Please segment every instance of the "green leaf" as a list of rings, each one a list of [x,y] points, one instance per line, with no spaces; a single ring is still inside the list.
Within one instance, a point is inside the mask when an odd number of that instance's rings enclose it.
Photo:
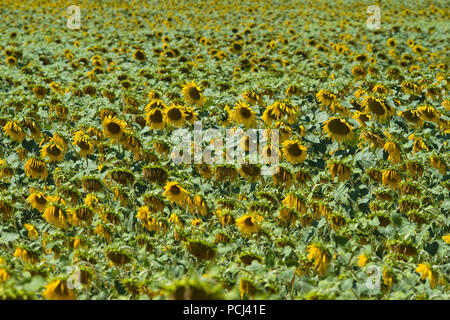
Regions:
[[[424,249],[432,256],[434,256],[437,252],[439,248],[439,243],[437,241],[433,241],[433,242],[424,246]]]
[[[2,232],[1,234],[1,238],[7,241],[13,241],[19,238],[19,234],[14,232]]]

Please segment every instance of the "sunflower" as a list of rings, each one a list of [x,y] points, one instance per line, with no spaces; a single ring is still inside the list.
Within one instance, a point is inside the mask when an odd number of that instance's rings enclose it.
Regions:
[[[67,229],[68,225],[67,226],[68,218],[67,214],[66,212],[61,204],[54,203],[50,203],[45,210],[42,216],[48,223],[55,226],[63,229]]]
[[[142,206],[138,208],[138,212],[136,216],[139,220],[140,219],[143,225],[147,230],[155,232],[159,232],[160,228],[160,226],[157,221],[155,217],[152,216],[148,206]]]
[[[421,92],[421,90],[419,86],[415,83],[411,81],[403,81],[401,84],[402,91],[406,94],[420,94]]]
[[[241,299],[242,300],[244,300],[245,296],[250,297],[251,297],[253,300],[256,292],[256,288],[252,281],[248,279],[244,278],[241,278],[239,284],[239,291]],[[271,45],[273,41],[274,40],[272,40]]]
[[[33,240],[37,239],[39,235],[37,231],[33,225],[25,223],[24,226],[26,230],[27,228],[28,234],[29,239]]]
[[[256,123],[256,114],[249,105],[248,106],[245,102],[239,101],[236,105],[232,112],[232,118],[235,122],[243,124],[247,129]]]
[[[200,240],[188,239],[185,244],[187,251],[197,258],[201,260],[209,260],[214,259],[216,255],[216,251],[213,246],[203,241]]]
[[[16,65],[17,61],[17,59],[13,56],[8,56],[6,59],[6,63],[11,67]]]
[[[38,85],[33,87],[32,90],[35,96],[39,99],[40,99],[44,98],[47,92],[47,89],[45,87]]]
[[[154,108],[149,111],[146,115],[146,123],[151,129],[156,130],[161,130],[165,128],[164,115],[164,111],[158,108]]]
[[[64,155],[63,148],[57,144],[53,142],[48,144],[47,144],[41,149],[40,153],[43,158],[48,157],[51,161],[55,162],[59,162],[63,161],[64,157]]]
[[[295,226],[296,220],[297,222],[298,215],[297,211],[284,206],[279,209],[279,211],[278,218],[283,226],[289,226],[287,225],[294,226]]]
[[[358,266],[362,268],[363,267],[366,265],[369,260],[364,252],[363,254],[359,255],[358,258],[357,262]]]
[[[335,94],[327,90],[320,90],[316,95],[317,100],[322,104],[327,107],[331,106],[334,103],[336,103],[337,98]]]
[[[206,101],[206,99],[203,94],[202,90],[196,85],[194,81],[190,83],[187,82],[184,86],[182,90],[183,95],[185,100],[188,104],[195,104],[199,106],[203,105]]]
[[[184,106],[182,110],[183,110],[184,117],[186,121],[192,124],[197,120],[198,115],[194,110],[192,107]]]
[[[224,181],[233,181],[237,178],[238,174],[237,170],[233,164],[220,164],[215,167],[214,172],[214,176],[216,180],[221,182]]]
[[[25,136],[25,132],[23,130],[19,125],[17,121],[10,121],[6,123],[6,124],[3,128],[4,131],[6,135],[10,137],[14,140],[20,143],[24,140]]]
[[[136,49],[138,50],[135,50],[133,54],[133,58],[137,60],[142,62],[145,61],[146,57],[145,53],[140,49]]]
[[[186,120],[185,117],[183,110],[184,108],[180,106],[174,104],[171,106],[166,108],[164,112],[164,122],[175,126],[180,127],[184,125]]]
[[[35,179],[38,178],[42,180],[46,180],[48,175],[47,171],[46,162],[36,157],[32,157],[26,162],[25,167],[25,174],[29,177],[31,177]]]
[[[253,105],[257,104],[261,106],[263,105],[263,103],[261,95],[252,90],[246,90],[243,94],[243,99],[244,99],[246,103]]]
[[[48,197],[43,193],[41,192],[32,192],[28,198],[27,197],[27,201],[31,204],[31,207],[37,210],[42,213],[43,213],[49,201]]]
[[[360,65],[357,65],[353,67],[351,73],[352,71],[352,75],[356,78],[354,79],[362,79],[366,76],[367,72],[367,71],[364,67]]]
[[[440,173],[444,175],[446,171],[447,166],[444,160],[441,156],[434,154],[432,156],[431,154],[430,161],[431,165],[440,171]]]
[[[437,286],[437,282],[438,282],[434,271],[431,268],[429,264],[425,263],[426,264],[418,264],[418,266],[415,271],[421,274],[421,279],[424,280],[428,278],[429,282],[431,288],[435,288]]]
[[[187,192],[179,183],[175,182],[169,182],[165,185],[164,190],[164,195],[170,202],[174,203],[174,202],[178,204],[178,205],[182,205],[187,206],[187,200],[188,194]]]
[[[204,197],[200,195],[196,195],[192,200],[192,204],[195,209],[203,216],[207,216],[208,214],[208,206],[206,202]]]
[[[87,155],[92,153],[94,152],[93,147],[93,145],[90,140],[90,137],[87,135],[82,131],[77,131],[74,136],[74,141],[72,144],[79,147],[80,148],[79,153],[82,157],[87,157]]]
[[[0,179],[5,178],[8,178],[14,175],[14,170],[9,163],[6,162],[6,160],[0,159]],[[6,180],[8,179],[4,179]]]
[[[110,115],[105,118],[102,123],[104,135],[109,138],[113,140],[119,141],[121,138],[125,130],[126,124],[126,122],[122,120]]]
[[[69,288],[66,280],[63,280],[59,279],[52,282],[45,287],[47,289],[41,294],[47,298],[47,299],[52,300],[76,300],[76,297],[73,290]]]
[[[264,111],[261,117],[265,124],[270,125],[272,124],[272,122],[277,120],[277,118],[274,112],[276,105],[274,104],[270,105],[264,110]]]
[[[449,234],[442,236],[442,239],[448,244],[450,244],[450,234]]]
[[[383,95],[387,95],[389,93],[389,89],[383,84],[377,84],[372,88],[372,92]]]
[[[386,105],[384,100],[371,95],[370,95],[366,97],[365,97],[362,103],[362,105],[365,109],[367,113],[371,113],[374,114],[375,118],[380,120],[381,121],[382,121],[388,117],[388,109]]]
[[[0,267],[0,284],[1,284],[7,281],[10,277],[10,276],[7,269],[3,267]]]
[[[338,178],[338,181],[347,181],[350,177],[351,171],[349,167],[341,161],[331,161],[328,166],[330,166],[329,167],[330,174],[333,180],[337,174]]]
[[[293,209],[297,211],[300,211],[304,215],[307,211],[306,200],[304,196],[300,194],[294,193],[288,193],[286,197],[283,199],[282,204],[288,208]]]
[[[15,257],[22,260],[27,263],[36,263],[38,260],[35,253],[31,252],[29,249],[22,247],[17,247],[14,252],[14,257]]]
[[[300,163],[304,161],[306,159],[307,155],[307,148],[302,145],[301,145],[300,141],[295,141],[289,140],[283,142],[283,153],[285,157],[289,162],[294,163]]]
[[[417,126],[421,126],[423,123],[423,121],[419,115],[418,111],[413,109],[406,109],[408,110],[398,112],[400,113],[397,114],[402,117],[410,123],[411,123]]]
[[[394,169],[385,169],[382,173],[382,181],[383,185],[388,186],[395,189],[396,188],[398,188],[401,181],[401,178],[399,174],[398,170]]]
[[[291,128],[286,122],[282,121],[276,121],[274,128],[277,130],[278,130],[279,138],[279,143],[283,143],[290,138],[292,134],[292,130]],[[271,130],[267,130],[269,131],[269,134],[271,134]]]
[[[335,140],[339,142],[343,142],[347,141],[351,139],[353,135],[353,129],[351,125],[344,119],[337,117],[333,117],[323,123],[323,130],[327,133],[330,138]]]
[[[393,141],[387,141],[384,145],[384,149],[388,154],[388,161],[390,161],[395,164],[401,162],[401,151],[399,146],[398,145],[398,144]]]
[[[261,174],[261,167],[255,164],[249,163],[242,163],[239,171],[241,176],[246,179],[250,179],[252,182],[256,182],[259,178]]]
[[[284,185],[288,190],[292,184],[293,176],[291,172],[286,168],[280,165],[278,165],[275,172],[272,176],[273,181],[275,185]]]
[[[316,244],[312,244],[307,246],[307,250],[308,254],[307,259],[310,260],[314,260],[314,266],[316,270],[319,274],[324,275],[326,272],[328,264],[330,259],[329,254],[321,245]]]
[[[418,113],[421,119],[425,121],[438,122],[440,116],[439,113],[434,107],[425,105],[424,106],[420,106],[417,110]]]
[[[353,114],[353,116],[352,118],[358,121],[358,123],[362,126],[366,126],[366,122],[370,121],[371,117],[370,115],[365,112],[357,111]]]
[[[71,218],[71,224],[76,226],[81,224],[83,222],[87,225],[91,224],[94,214],[93,209],[90,207],[86,205],[82,205],[73,209],[69,209],[69,211]]]
[[[261,219],[254,215],[245,215],[235,220],[236,224],[244,236],[250,236],[250,237],[254,234],[259,232],[259,225],[258,225]]]

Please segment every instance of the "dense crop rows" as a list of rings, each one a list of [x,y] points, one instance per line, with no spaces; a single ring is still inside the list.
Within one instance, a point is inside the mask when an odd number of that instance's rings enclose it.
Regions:
[[[237,1],[26,1],[2,0],[0,6],[0,126],[0,299],[240,299],[449,299],[450,198],[448,138],[450,131],[448,8],[445,1],[393,1]],[[180,127],[192,133],[196,120],[205,129],[265,129],[269,136],[278,130],[279,145],[268,145],[261,156],[279,155],[280,164],[272,175],[262,175],[260,163],[174,163],[171,155],[177,146],[171,135]],[[67,28],[67,6],[75,4],[81,8],[81,30]],[[366,25],[368,5],[380,6],[381,29],[371,31]],[[248,149],[250,141],[243,139],[237,148]],[[203,149],[210,145],[211,139],[203,139]]]

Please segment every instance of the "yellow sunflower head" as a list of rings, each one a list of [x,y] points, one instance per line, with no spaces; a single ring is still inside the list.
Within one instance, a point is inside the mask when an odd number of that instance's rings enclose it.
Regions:
[[[283,153],[285,157],[289,162],[294,163],[300,163],[304,161],[306,159],[307,155],[307,148],[300,143],[300,141],[296,141],[288,140],[283,142]]]
[[[103,120],[102,124],[105,137],[111,138],[113,140],[117,140],[119,141],[124,133],[126,125],[126,122],[113,116],[109,115]]]
[[[146,57],[146,56],[143,50],[139,49],[135,50],[133,54],[133,58],[137,60],[143,62],[141,61],[145,61]]]
[[[187,207],[187,200],[188,194],[187,192],[179,183],[175,182],[169,182],[165,185],[164,190],[164,196],[166,196],[169,201],[173,203],[174,202],[180,205],[186,205]]]
[[[82,157],[87,157],[87,155],[93,153],[94,151],[92,142],[90,141],[90,137],[87,135],[82,131],[77,131],[74,135],[74,141],[72,144],[79,147],[80,148],[79,153]]]
[[[45,145],[41,150],[41,155],[43,158],[48,157],[51,161],[55,162],[59,162],[63,161],[64,155],[64,151],[62,147],[56,143],[55,142],[51,142],[51,143]]]
[[[22,142],[23,141],[25,137],[25,133],[23,129],[21,128],[17,122],[18,121],[10,121],[6,123],[6,124],[3,128],[4,131],[6,135],[10,137],[14,140],[18,142]]]
[[[251,236],[259,231],[259,223],[261,219],[254,215],[245,215],[235,220],[236,224],[244,236]]]
[[[192,105],[195,104],[199,106],[203,105],[206,101],[206,99],[203,94],[202,90],[196,85],[194,81],[190,83],[186,83],[183,88],[182,91],[184,98],[187,103]]]
[[[37,210],[42,213],[43,213],[49,201],[48,197],[43,193],[41,192],[32,192],[28,198],[27,197],[27,201],[30,203],[31,207]]]
[[[344,119],[337,117],[332,117],[323,124],[323,130],[327,133],[330,138],[335,140],[339,142],[345,142],[351,139],[353,135],[353,129],[351,125]]]
[[[76,300],[76,297],[74,291],[68,287],[67,281],[59,279],[52,282],[45,287],[46,288],[43,294],[48,300]]]
[[[171,124],[175,126],[180,127],[184,125],[186,120],[185,115],[183,109],[185,109],[181,106],[178,106],[174,104],[171,106],[166,108],[164,112],[164,121],[169,124]]]
[[[26,162],[25,167],[25,174],[29,177],[33,178],[34,179],[38,178],[42,180],[46,179],[48,175],[47,173],[47,169],[45,161],[36,157],[32,157]]]
[[[256,123],[256,118],[255,111],[253,111],[251,107],[244,102],[240,101],[236,104],[236,105],[232,112],[232,117],[235,122],[243,124],[247,129]]]

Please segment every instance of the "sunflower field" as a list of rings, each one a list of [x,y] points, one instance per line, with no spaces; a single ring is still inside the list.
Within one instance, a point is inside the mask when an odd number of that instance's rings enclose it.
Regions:
[[[221,0],[90,1],[4,0],[0,1],[0,279],[0,299],[372,299],[449,299],[450,265],[449,136],[450,132],[449,1]],[[197,122],[204,130],[260,129],[268,134],[279,133],[279,144],[268,144],[261,156],[278,155],[279,163],[270,175],[262,174],[261,164],[249,162],[174,162],[174,131],[182,129],[192,132]],[[375,19],[368,6],[376,6],[380,27],[369,28],[369,19]],[[247,136],[234,146],[248,153],[251,138]],[[211,147],[212,139],[202,139],[199,147]]]

